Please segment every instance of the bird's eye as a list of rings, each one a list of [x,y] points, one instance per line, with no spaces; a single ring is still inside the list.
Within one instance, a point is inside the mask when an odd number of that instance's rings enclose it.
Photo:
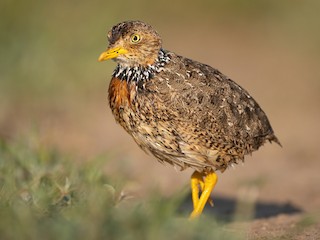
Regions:
[[[133,34],[131,37],[131,41],[132,43],[136,43],[140,41],[141,39],[140,35],[136,34]]]

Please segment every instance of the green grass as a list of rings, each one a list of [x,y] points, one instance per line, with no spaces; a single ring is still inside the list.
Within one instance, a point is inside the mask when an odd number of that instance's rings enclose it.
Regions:
[[[129,239],[238,239],[224,228],[222,224],[217,222],[214,218],[205,216],[195,222],[187,219],[188,213],[178,210],[186,194],[178,194],[169,199],[161,197],[156,190],[145,199],[139,200],[130,198],[123,194],[120,186],[125,184],[126,179],[119,180],[114,176],[107,176],[102,169],[108,164],[107,160],[101,157],[84,163],[74,163],[71,157],[63,156],[53,149],[48,149],[37,142],[27,141],[10,142],[2,140],[0,141],[0,239]]]

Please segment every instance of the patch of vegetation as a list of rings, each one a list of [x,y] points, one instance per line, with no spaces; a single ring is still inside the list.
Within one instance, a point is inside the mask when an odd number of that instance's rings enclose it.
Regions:
[[[196,221],[189,221],[186,213],[179,213],[178,209],[184,197],[184,194],[178,194],[169,199],[165,199],[155,192],[147,199],[140,201],[127,198],[125,194],[113,186],[114,176],[107,176],[103,170],[103,165],[109,163],[105,160],[97,159],[83,163],[73,163],[69,157],[63,156],[56,151],[37,144],[26,141],[11,143],[0,140],[0,239],[114,239],[238,239],[236,236],[225,230],[215,219],[204,216]]]

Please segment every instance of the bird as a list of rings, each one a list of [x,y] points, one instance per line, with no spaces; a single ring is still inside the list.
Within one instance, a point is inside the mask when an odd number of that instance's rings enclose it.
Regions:
[[[273,130],[265,113],[251,95],[242,87],[218,70],[210,66],[179,55],[162,47],[162,39],[157,31],[150,25],[141,21],[124,21],[113,26],[106,36],[109,44],[106,50],[99,56],[98,61],[113,59],[117,64],[110,82],[108,91],[110,107],[115,119],[144,151],[156,157],[159,162],[169,164],[180,170],[184,170],[190,168],[194,170],[190,180],[193,209],[189,218],[194,219],[201,215],[206,204],[212,204],[211,194],[217,182],[217,171],[223,172],[231,166],[243,162],[245,156],[257,150],[266,142],[274,142],[281,145]]]

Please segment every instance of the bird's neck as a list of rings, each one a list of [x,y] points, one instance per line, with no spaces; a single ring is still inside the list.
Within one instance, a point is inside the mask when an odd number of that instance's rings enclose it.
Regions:
[[[146,81],[150,79],[154,76],[154,74],[159,72],[162,71],[163,67],[170,61],[170,57],[167,53],[167,52],[162,49],[161,48],[158,54],[158,57],[155,62],[151,65],[143,66],[134,66],[136,67],[124,66],[120,64],[119,63],[114,71],[113,76],[113,77],[130,82],[134,81],[137,82]]]

